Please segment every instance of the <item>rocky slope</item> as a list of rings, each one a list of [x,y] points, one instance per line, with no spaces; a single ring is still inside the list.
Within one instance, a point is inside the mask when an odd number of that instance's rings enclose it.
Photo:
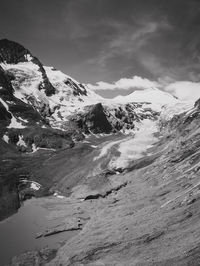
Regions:
[[[76,81],[70,77],[51,67],[46,67],[28,50],[21,45],[5,39],[0,41],[0,147],[1,153],[0,157],[1,163],[1,199],[0,217],[2,218],[9,214],[19,206],[18,197],[18,184],[21,176],[40,182],[46,187],[50,188],[54,181],[49,182],[49,178],[46,173],[41,177],[42,174],[34,173],[33,168],[35,169],[41,163],[39,158],[43,155],[35,155],[34,153],[42,149],[49,149],[48,152],[70,148],[74,146],[76,142],[84,139],[86,135],[115,133],[120,131],[126,133],[137,128],[137,123],[147,118],[154,120],[158,118],[158,112],[153,110],[148,103],[130,103],[122,104],[114,102],[111,106],[108,106],[108,101],[91,91],[84,85]],[[7,205],[9,194],[14,196],[14,200]],[[34,163],[32,167],[32,159]]]
[[[150,88],[146,91],[137,91],[126,97],[119,96],[113,100],[104,99],[88,89],[87,87],[52,67],[46,67],[24,47],[12,41],[0,40],[0,172],[0,219],[7,217],[19,208],[21,200],[34,196],[39,197],[46,195],[50,197],[38,199],[37,203],[50,211],[45,232],[38,232],[37,238],[43,238],[71,231],[76,231],[71,237],[52,249],[43,249],[26,253],[12,259],[11,265],[120,265],[199,265],[199,245],[200,241],[199,230],[199,182],[198,178],[199,164],[199,125],[200,105],[198,100],[191,109],[191,103],[183,103],[174,97],[155,88]]]
[[[199,137],[199,118],[200,112],[198,101],[194,108],[176,116],[171,120],[160,124],[161,128],[156,136],[157,140],[142,157],[133,159],[123,173],[110,172],[88,179],[83,188],[80,183],[74,189],[71,197],[59,199],[51,198],[41,199],[41,204],[51,212],[48,219],[50,231],[56,233],[59,227],[60,231],[75,227],[79,224],[80,230],[58,248],[54,249],[29,252],[14,258],[10,265],[62,265],[76,266],[81,265],[127,265],[153,265],[165,266],[190,265],[196,266],[200,264],[199,257],[200,240],[199,231],[199,218],[200,212],[199,201],[200,197],[199,186],[199,150],[200,146]],[[56,219],[56,228],[52,223]],[[87,162],[89,157],[83,157]]]
[[[49,189],[52,185],[53,181],[49,182],[49,178],[40,174],[33,173],[33,168],[39,164],[39,160],[34,153],[42,149],[49,149],[49,152],[59,150],[71,148],[79,141],[92,134],[128,133],[137,129],[140,122],[145,119],[156,120],[158,116],[161,106],[154,108],[151,103],[145,102],[142,97],[140,103],[131,102],[127,101],[123,103],[104,99],[90,90],[84,85],[58,70],[51,67],[45,67],[30,51],[19,44],[8,40],[4,39],[0,41],[0,149],[2,152],[0,156],[1,162],[1,176],[2,184],[1,188],[2,206],[0,209],[0,218],[10,214],[10,209],[7,205],[7,196],[10,190],[14,192],[14,201],[16,201],[18,183],[21,175],[39,181],[44,180],[43,186],[47,184]],[[12,209],[20,205],[11,202],[9,205]],[[35,163],[34,167],[30,166],[33,155]],[[169,95],[164,95],[167,101],[173,97]],[[6,181],[13,179],[14,175],[14,180],[10,188],[10,183]],[[30,161],[23,158],[30,155]]]

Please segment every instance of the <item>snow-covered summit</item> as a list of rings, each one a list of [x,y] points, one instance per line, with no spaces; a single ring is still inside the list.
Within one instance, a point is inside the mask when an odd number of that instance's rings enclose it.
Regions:
[[[27,104],[32,104],[37,110],[46,109],[46,115],[49,116],[50,123],[52,124],[66,120],[68,116],[84,109],[85,106],[101,103],[105,106],[113,108],[121,106],[128,103],[135,103],[137,102],[150,103],[153,110],[157,111],[161,111],[163,106],[169,105],[173,106],[181,102],[170,94],[160,90],[151,86],[147,89],[141,90],[137,90],[130,94],[125,96],[120,95],[112,99],[105,99],[93,91],[85,85],[82,84],[71,77],[52,67],[43,66],[41,62],[28,50],[21,45],[5,39],[6,40],[0,40],[0,64],[4,70],[13,76],[12,84],[14,89],[14,96]]]
[[[170,120],[173,116],[184,112],[189,110],[193,108],[194,102],[192,101],[183,101],[175,97],[169,93],[168,93],[157,88],[154,88],[150,87],[152,88],[141,90],[137,90],[130,94],[125,96],[121,96],[121,95],[114,98],[113,101],[119,104],[124,104],[132,102],[146,102],[150,103],[150,107],[155,111],[160,112],[160,119],[166,121]]]
[[[0,40],[0,141],[17,146],[23,146],[24,151],[33,151],[34,147],[56,149],[70,147],[74,145],[74,141],[83,139],[86,134],[107,134],[119,132],[126,134],[134,132],[144,123],[144,120],[155,121],[161,118],[166,120],[176,114],[190,107],[186,105],[171,95],[151,86],[142,90],[138,90],[126,96],[118,96],[113,99],[106,99],[95,93],[89,86],[82,84],[71,77],[52,67],[43,66],[43,64],[24,47],[14,42],[7,40]]]
[[[121,103],[138,102],[147,102],[151,103],[156,107],[162,107],[163,105],[170,104],[175,104],[179,102],[179,100],[175,98],[175,97],[168,93],[160,90],[157,88],[148,88],[150,89],[138,90],[137,90],[128,95],[124,96],[119,95],[112,100],[119,103]]]
[[[77,111],[82,109],[84,106],[98,103],[103,101],[103,98],[92,91],[84,85],[78,82],[69,76],[52,67],[44,67],[41,62],[28,50],[21,45],[17,43],[5,39],[0,41],[0,65],[5,72],[11,77],[11,82],[14,89],[13,96],[27,104],[29,104],[39,111],[43,113],[52,125],[55,123],[60,122],[67,119],[68,116]]]
[[[57,70],[52,67],[44,67],[44,68],[51,83],[55,89],[55,94],[48,98],[49,104],[51,108],[55,110],[54,115],[58,117],[55,119],[62,119],[61,117],[65,118],[69,115],[76,111],[82,110],[82,108],[88,105],[92,105],[103,101],[102,97],[94,92],[84,85],[80,83],[71,77],[58,70]]]

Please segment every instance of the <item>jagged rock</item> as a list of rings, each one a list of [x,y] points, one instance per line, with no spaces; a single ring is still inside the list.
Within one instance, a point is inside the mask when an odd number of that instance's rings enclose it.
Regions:
[[[1,62],[12,63],[16,64],[19,62],[26,62],[27,60],[27,55],[28,55],[31,53],[21,45],[15,42],[11,41],[7,39],[3,39],[1,40],[0,41],[0,60]]]
[[[77,127],[84,131],[84,133],[88,134],[91,132],[95,134],[99,133],[103,133],[107,134],[112,132],[115,133],[119,131],[134,130],[136,122],[140,122],[145,119],[157,120],[159,113],[154,111],[149,108],[147,112],[138,110],[142,108],[142,104],[131,103],[123,106],[119,106],[113,109],[109,107],[105,106],[98,102],[98,104],[86,107],[83,112],[79,112],[78,115],[75,115],[70,118],[72,121],[76,123]]]
[[[76,96],[84,95],[87,96],[87,91],[85,87],[83,87],[85,86],[81,84],[77,85],[71,78],[68,78],[66,82],[65,80],[65,84],[69,86],[73,89],[73,95]]]
[[[104,111],[104,109],[101,103],[99,103],[91,107],[90,110],[84,116],[84,118],[82,118],[83,124],[84,125],[82,125],[86,132],[91,132],[96,134],[99,133],[110,133],[112,129],[111,125],[110,124]]]
[[[6,39],[2,39],[1,41],[0,39],[0,62],[2,62],[10,64],[16,64],[20,62],[27,62],[30,60],[39,66],[39,71],[41,71],[43,79],[43,81],[40,85],[40,89],[44,89],[46,93],[47,96],[50,96],[55,93],[55,89],[52,85],[48,79],[44,69],[40,61],[30,53],[30,51],[25,48],[21,45],[15,42]]]

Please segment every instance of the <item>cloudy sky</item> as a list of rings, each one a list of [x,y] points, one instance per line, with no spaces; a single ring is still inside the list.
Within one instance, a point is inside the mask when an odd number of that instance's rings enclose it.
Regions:
[[[200,78],[200,0],[56,0],[1,0],[0,11],[0,38],[7,38],[19,42],[29,49],[46,65],[52,65],[82,82],[86,83],[95,84],[94,89],[109,97],[123,90],[124,85],[126,93],[140,85],[144,78],[144,88],[148,82],[152,84],[159,84],[171,91],[180,92],[181,84],[187,91],[189,87],[196,92],[200,90],[199,82]],[[110,89],[105,91],[105,84]]]

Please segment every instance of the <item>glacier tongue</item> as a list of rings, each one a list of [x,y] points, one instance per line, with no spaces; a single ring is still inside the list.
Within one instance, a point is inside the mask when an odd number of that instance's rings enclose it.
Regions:
[[[157,139],[154,134],[159,131],[158,130],[158,126],[156,121],[151,121],[153,120],[146,119],[141,123],[135,132],[135,133],[134,137],[120,143],[118,149],[119,153],[120,151],[120,156],[118,157],[113,158],[113,159],[110,163],[111,168],[124,168],[128,167],[129,163],[134,160],[142,158],[147,151],[157,140]]]
[[[124,169],[129,166],[129,163],[141,158],[148,154],[148,149],[152,147],[152,145],[159,139],[155,135],[159,130],[158,121],[154,121],[149,119],[144,119],[141,123],[137,123],[135,130],[130,134],[119,140],[114,141],[110,141],[104,144],[99,151],[99,154],[95,157],[94,157],[93,161],[105,159],[107,158],[109,161],[108,167],[111,169],[120,169],[118,168]]]

